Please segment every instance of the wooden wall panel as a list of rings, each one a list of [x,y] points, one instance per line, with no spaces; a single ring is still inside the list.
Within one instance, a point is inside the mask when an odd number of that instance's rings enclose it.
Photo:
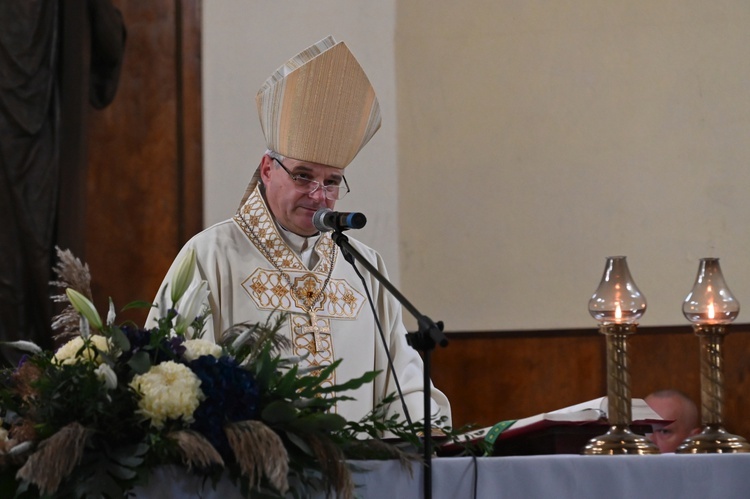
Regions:
[[[449,345],[445,348],[437,348],[433,354],[432,380],[451,400],[455,427],[470,423],[487,426],[503,420],[520,418],[556,409],[606,395],[606,340],[593,326],[591,331],[555,331],[448,333]],[[643,328],[628,338],[628,347],[632,397],[642,398],[652,391],[663,388],[679,388],[700,404],[699,341],[689,326],[662,328]],[[750,400],[750,329],[745,325],[731,326],[724,341],[725,421],[728,430],[750,439],[750,423],[745,416]]]
[[[202,64],[201,53],[202,49],[201,38],[202,9],[200,0],[188,0],[177,3],[179,10],[177,18],[178,26],[178,46],[179,52],[177,56],[178,74],[178,118],[177,122],[179,163],[181,166],[181,195],[179,204],[181,215],[178,238],[180,247],[191,237],[202,230],[204,225],[203,215],[202,108],[202,82],[201,78]]]
[[[631,390],[632,396],[642,398],[652,392],[660,389],[671,388],[680,390],[688,394],[698,405],[700,398],[700,386],[698,341],[690,327],[687,326],[678,330],[670,330],[664,333],[657,333],[639,332],[631,336],[628,343],[631,372]]]
[[[92,114],[90,125],[86,259],[91,267],[93,292],[98,309],[106,310],[109,295],[120,308],[133,300],[152,300],[168,267],[182,244],[202,227],[202,174],[200,70],[200,0],[157,0],[146,2],[128,2],[121,0],[115,2],[122,13],[127,30],[126,53],[117,95],[110,107]],[[142,323],[146,313],[142,311],[129,316]]]
[[[605,369],[602,339],[593,334],[576,336],[562,335],[521,334],[509,336],[486,334],[450,334],[448,347],[435,350],[433,357],[433,382],[450,398],[455,427],[472,422],[484,426],[503,420],[520,418],[594,398],[600,395],[605,388],[603,373]]]
[[[750,325],[739,325],[735,327],[730,327],[729,332],[724,341],[723,347],[724,355],[724,374],[725,382],[724,411],[726,427],[728,431],[741,435],[750,441],[750,421],[747,417],[747,413],[750,406]],[[699,358],[698,339],[693,336],[695,359]]]

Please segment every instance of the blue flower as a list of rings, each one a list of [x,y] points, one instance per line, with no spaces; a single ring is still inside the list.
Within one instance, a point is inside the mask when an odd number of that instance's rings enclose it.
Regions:
[[[259,388],[251,372],[244,369],[232,358],[224,356],[218,359],[212,356],[202,356],[188,363],[188,365],[201,381],[201,389],[206,397],[194,413],[194,422],[190,427],[205,436],[223,456],[231,455],[229,445],[223,427],[228,423],[258,418],[260,398]]]
[[[157,329],[142,329],[128,324],[120,327],[130,342],[130,352],[123,352],[124,362],[126,362],[136,353],[142,351],[146,351],[151,359],[152,364],[155,365],[165,361],[179,359],[185,354],[185,349],[183,345],[184,339],[182,336],[167,336],[163,334]]]

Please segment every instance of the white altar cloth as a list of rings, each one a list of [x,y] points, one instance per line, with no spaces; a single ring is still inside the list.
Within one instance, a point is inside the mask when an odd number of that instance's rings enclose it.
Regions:
[[[477,458],[437,458],[433,460],[432,477],[432,498],[437,499],[506,499],[571,498],[646,499],[745,499],[750,497],[750,454],[688,455],[665,454],[650,456],[590,456],[568,455],[522,456]],[[370,473],[357,473],[354,478],[358,486],[355,496],[364,499],[418,499],[424,496],[422,467],[415,464],[413,476],[395,461],[363,461],[356,464],[369,469]],[[211,499],[238,499],[242,496],[227,483],[222,483],[215,492],[209,483],[202,487],[200,480],[166,468],[155,475],[148,487],[136,490],[136,497],[166,499],[192,497]]]

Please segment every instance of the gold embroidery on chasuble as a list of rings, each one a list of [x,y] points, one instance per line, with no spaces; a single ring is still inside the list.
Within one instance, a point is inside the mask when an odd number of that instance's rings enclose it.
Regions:
[[[325,366],[336,360],[331,332],[336,329],[330,319],[351,320],[357,317],[365,302],[365,296],[343,279],[330,278],[323,293],[319,292],[326,281],[331,269],[331,255],[335,248],[329,234],[320,236],[315,248],[320,259],[313,269],[307,269],[299,257],[286,243],[280,235],[257,189],[234,218],[238,225],[266,259],[273,257],[276,264],[287,276],[288,280],[269,262],[267,269],[259,267],[241,283],[250,298],[259,309],[269,311],[277,310],[290,312],[289,323],[289,334],[293,344],[293,355],[307,355],[305,367]],[[335,372],[325,383],[335,384]],[[259,237],[252,237],[251,230]]]

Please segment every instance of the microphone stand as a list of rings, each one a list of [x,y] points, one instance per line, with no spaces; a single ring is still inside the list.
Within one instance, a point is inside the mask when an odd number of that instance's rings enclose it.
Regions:
[[[428,499],[432,498],[432,440],[430,418],[431,412],[430,377],[431,365],[430,355],[437,344],[444,348],[449,343],[443,332],[443,322],[435,323],[428,317],[420,313],[386,278],[349,243],[348,237],[343,234],[341,229],[337,229],[332,234],[332,239],[341,249],[344,257],[353,267],[355,258],[366,269],[385,287],[418,322],[418,331],[414,333],[407,333],[407,343],[416,350],[422,352],[424,365],[423,374],[423,400],[424,408],[423,429],[424,439],[423,443],[424,467],[424,497]]]

